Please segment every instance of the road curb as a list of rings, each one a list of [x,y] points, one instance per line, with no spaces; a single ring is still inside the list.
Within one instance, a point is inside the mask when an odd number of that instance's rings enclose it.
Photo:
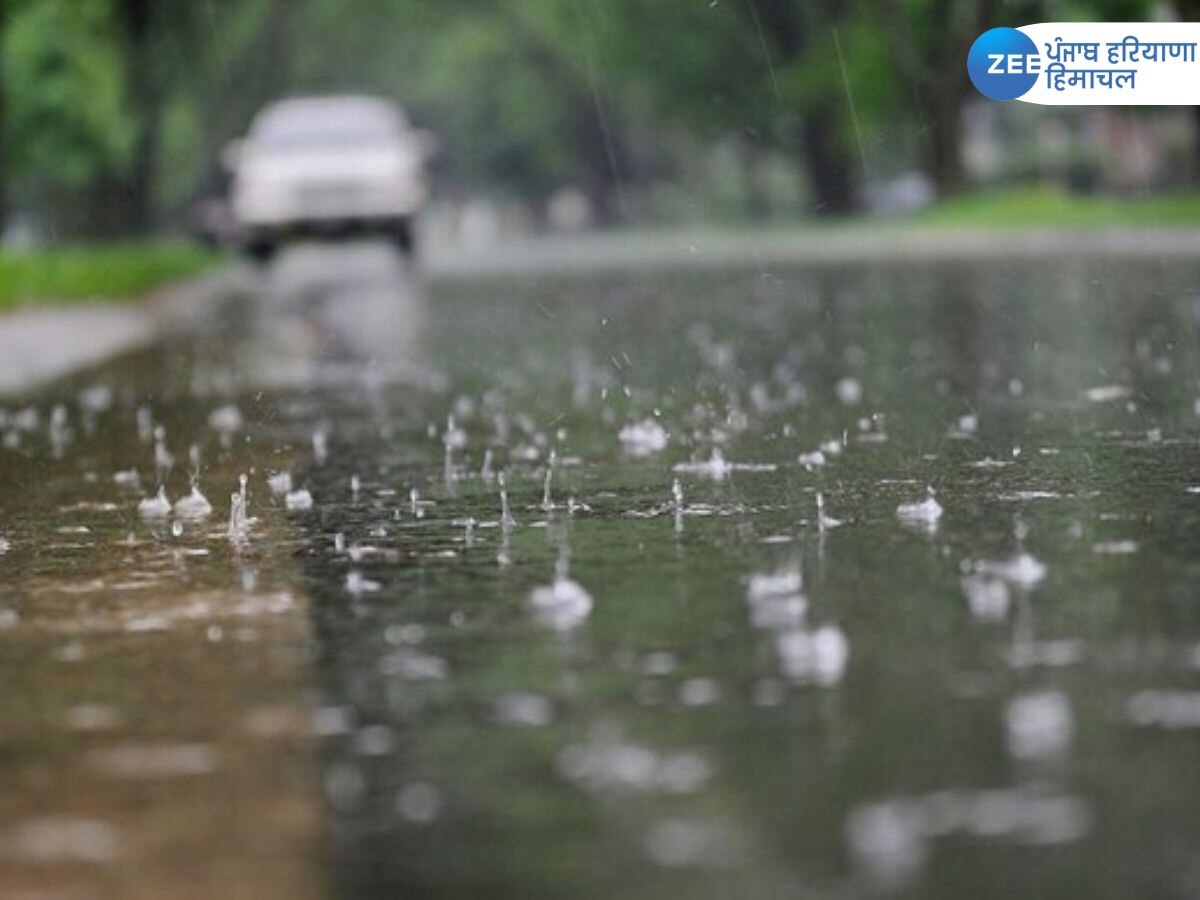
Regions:
[[[215,271],[153,291],[140,301],[106,301],[15,310],[0,317],[0,398],[20,395],[66,375],[150,343],[166,332],[190,327],[210,312],[215,300],[238,292],[246,279],[242,267],[225,266]]]
[[[672,231],[511,240],[475,250],[432,252],[425,270],[433,277],[468,278],[515,274],[550,274],[607,271],[646,271],[665,268],[700,269],[746,266],[797,265],[804,266],[944,262],[1034,261],[1066,257],[1138,259],[1171,258],[1200,258],[1200,227],[1064,229],[1050,226],[1015,229],[957,229],[916,225],[907,229],[895,225],[833,226],[805,230],[726,233],[707,231]]]

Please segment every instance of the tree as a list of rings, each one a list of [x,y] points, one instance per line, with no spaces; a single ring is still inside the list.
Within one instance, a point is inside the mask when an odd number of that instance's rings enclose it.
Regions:
[[[897,75],[912,88],[923,135],[925,167],[940,198],[960,192],[965,184],[961,144],[963,106],[971,91],[965,60],[975,37],[994,25],[998,5],[996,0],[878,0],[886,27],[893,38],[888,42]]]
[[[644,91],[651,99],[658,117],[685,127],[703,141],[730,135],[791,155],[808,186],[811,210],[818,214],[841,214],[856,208],[861,171],[860,156],[855,150],[854,111],[849,87],[863,60],[844,51],[843,42],[855,42],[862,27],[853,5],[833,0],[734,0],[714,4],[708,0],[658,0],[653,4],[629,0],[613,0],[603,7],[608,27],[606,51],[615,64],[610,68],[624,77],[633,90]]]
[[[5,56],[4,49],[9,13],[7,0],[0,0],[0,243],[2,241],[6,226],[8,204],[7,187],[8,180],[7,157],[7,117],[6,113],[7,99],[6,79],[4,77],[4,64]]]
[[[165,3],[160,0],[111,0],[113,21],[118,33],[128,120],[133,135],[132,146],[120,180],[124,188],[128,230],[142,234],[156,226],[162,205],[161,160],[165,111],[186,98],[192,98],[191,114],[210,117],[206,124],[222,124],[219,110],[229,108],[248,116],[246,102],[262,101],[255,79],[220,78],[212,69],[228,67],[226,56],[233,53],[241,75],[254,66],[237,52],[248,44],[252,51],[260,51],[256,58],[276,64],[282,75],[287,68],[255,38],[259,35],[276,36],[290,19],[285,4],[223,0],[207,0],[203,3]],[[245,21],[252,22],[252,33],[248,40],[240,35]],[[217,158],[219,147],[206,144],[205,149],[211,159]]]
[[[130,228],[139,234],[148,231],[152,224],[154,212],[154,189],[156,180],[160,128],[161,86],[155,64],[153,39],[155,35],[155,9],[162,10],[164,5],[153,0],[116,0],[115,17],[123,39],[123,57],[125,64],[125,82],[133,118],[134,140],[128,168],[128,187],[127,204]]]
[[[626,111],[611,99],[603,70],[604,62],[600,45],[606,24],[593,5],[565,4],[551,0],[528,0],[497,5],[504,42],[501,52],[513,55],[519,66],[527,66],[534,80],[544,86],[553,84],[553,92],[544,94],[546,116],[540,124],[545,138],[560,144],[555,188],[568,179],[580,181],[600,224],[612,224],[629,216],[623,193],[635,174],[624,118]],[[529,94],[522,92],[510,106],[529,103]],[[549,156],[544,151],[533,159],[535,165]]]
[[[846,139],[845,101],[836,78],[832,77],[828,60],[819,69],[825,76],[817,90],[808,92],[807,101],[801,108],[797,142],[814,201],[814,210],[819,214],[842,214],[853,211],[857,204],[857,190],[852,153]],[[817,0],[800,4],[790,0],[760,0],[741,6],[759,38],[771,70],[772,90],[781,94],[776,65],[786,73],[814,63],[816,36],[832,32],[844,20],[846,5],[835,1]]]
[[[224,182],[222,151],[231,139],[243,133],[255,112],[297,79],[295,35],[299,18],[310,3],[299,3],[294,0],[231,0],[203,4],[203,16],[190,22],[191,30],[177,23],[169,38],[180,49],[164,60],[172,89],[164,104],[160,152],[169,154],[172,161],[171,171],[161,171],[158,186],[159,201],[167,215],[189,207],[200,196],[219,190]]]
[[[424,126],[431,126],[444,137],[440,170],[450,183],[499,189],[539,207],[553,191],[566,185],[579,185],[587,192],[598,220],[607,224],[622,218],[621,191],[638,172],[631,145],[627,104],[612,97],[603,59],[603,16],[593,4],[552,0],[443,0],[436,4],[402,0],[384,5],[357,0],[307,0],[301,6],[296,42],[304,49],[293,74],[297,84],[375,91],[400,97]]]
[[[82,207],[93,188],[121,169],[130,147],[128,124],[122,104],[120,61],[109,32],[105,0],[45,0],[24,5],[9,19],[5,36],[3,85],[7,93],[5,173],[11,196],[17,188],[23,200],[35,201],[49,225],[65,224],[76,231],[89,229],[92,223]]]
[[[1200,105],[1192,107],[1193,129],[1193,179],[1200,183]],[[1174,0],[1175,10],[1180,20],[1187,22],[1195,22],[1200,21],[1200,0]]]

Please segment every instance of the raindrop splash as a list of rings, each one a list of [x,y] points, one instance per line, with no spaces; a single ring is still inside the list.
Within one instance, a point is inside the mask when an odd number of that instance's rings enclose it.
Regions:
[[[160,486],[155,497],[142,499],[138,505],[138,514],[144,519],[161,519],[171,514],[172,506],[166,495],[165,488]]]
[[[936,498],[933,486],[927,486],[925,500],[901,504],[897,509],[897,516],[907,525],[929,529],[935,528],[943,513],[943,508]]]
[[[517,523],[515,518],[511,512],[507,488],[507,481],[505,473],[501,472],[498,476],[499,489],[501,505],[501,526],[506,530],[515,527]]]

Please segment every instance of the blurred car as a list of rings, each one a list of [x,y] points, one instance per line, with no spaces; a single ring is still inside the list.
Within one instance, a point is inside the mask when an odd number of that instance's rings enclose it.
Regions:
[[[427,133],[412,129],[400,108],[386,100],[365,96],[292,98],[268,106],[255,117],[247,137],[226,147],[225,161],[232,174],[231,209],[242,247],[255,258],[268,259],[285,239],[302,236],[319,237],[370,234],[391,237],[406,254],[415,251],[414,221],[428,194],[425,161],[432,151],[432,139]]]

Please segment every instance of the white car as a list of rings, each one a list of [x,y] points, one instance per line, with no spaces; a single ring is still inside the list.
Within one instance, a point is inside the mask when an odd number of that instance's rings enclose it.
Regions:
[[[384,99],[361,96],[290,98],[267,107],[255,117],[247,137],[228,146],[224,158],[232,173],[231,206],[242,245],[254,258],[269,259],[282,241],[295,236],[332,237],[365,233],[389,236],[408,254],[415,249],[414,219],[428,196],[425,163],[432,150],[429,134],[411,128],[400,108]]]

